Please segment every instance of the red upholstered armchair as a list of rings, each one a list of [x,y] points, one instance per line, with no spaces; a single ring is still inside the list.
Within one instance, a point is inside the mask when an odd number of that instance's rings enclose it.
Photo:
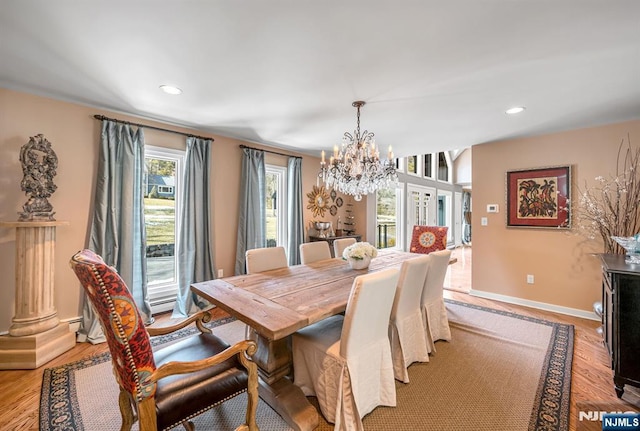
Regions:
[[[209,312],[201,312],[173,326],[154,329],[145,328],[139,312],[125,283],[113,268],[104,263],[101,257],[88,249],[77,253],[71,258],[70,265],[78,277],[98,315],[109,346],[115,376],[120,388],[119,405],[122,418],[122,430],[130,430],[135,420],[139,418],[141,431],[164,430],[181,424],[188,430],[195,429],[190,419],[236,395],[247,392],[248,400],[245,423],[239,426],[236,430],[251,431],[258,430],[255,420],[258,398],[257,366],[248,358],[256,352],[256,344],[252,341],[244,340],[231,347],[203,325],[211,318]],[[195,322],[201,332],[153,352],[149,336],[167,334]]]
[[[432,226],[414,225],[413,227],[411,243],[409,251],[413,253],[418,253],[427,254],[432,252],[446,249],[448,227],[444,226]]]

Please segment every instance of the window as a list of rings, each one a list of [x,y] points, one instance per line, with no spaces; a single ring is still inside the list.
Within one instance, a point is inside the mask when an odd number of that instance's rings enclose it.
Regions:
[[[434,155],[430,153],[431,154],[427,154],[423,155],[423,176],[426,178],[433,178],[434,176]]]
[[[287,194],[286,185],[287,171],[284,167],[269,165],[265,165],[266,177],[266,243],[267,247],[283,246],[287,247]]]
[[[397,158],[396,157],[395,162],[396,171],[401,172],[405,171],[404,170],[404,159],[402,158]]]
[[[438,154],[438,171],[437,180],[451,183],[452,182],[450,165],[449,161],[449,157],[448,153],[440,152]]]
[[[180,189],[184,156],[184,151],[155,147],[145,146],[145,168],[143,185],[144,191],[144,208],[146,237],[147,281],[149,298],[154,312],[164,311],[172,308],[178,288],[178,274],[177,255],[176,251],[180,209],[182,204],[180,194],[175,192]]]
[[[375,245],[377,249],[395,247],[397,238],[397,222],[396,218],[398,213],[398,206],[396,189],[379,189],[376,195],[376,240]]]
[[[396,187],[388,189],[380,189],[376,191],[376,199],[367,199],[367,214],[375,221],[367,226],[367,238],[374,238],[375,246],[380,249],[387,248],[394,248],[402,250],[404,243],[404,208],[405,204],[404,193],[404,183],[398,183]]]
[[[410,174],[416,175],[420,175],[419,162],[419,157],[415,155],[414,156],[410,156],[406,158],[407,166],[407,173]]]

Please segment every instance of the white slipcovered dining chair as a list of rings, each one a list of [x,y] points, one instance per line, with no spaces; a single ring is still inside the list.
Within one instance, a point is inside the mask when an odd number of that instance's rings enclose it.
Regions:
[[[335,430],[363,430],[362,418],[377,406],[396,406],[396,397],[392,358],[388,336],[388,324],[399,273],[398,269],[389,269],[356,277],[351,290],[344,316],[336,315],[299,330],[292,337],[294,372],[294,382],[308,396],[316,396],[322,412],[327,421],[335,424]]]
[[[337,239],[333,242],[334,252],[334,257],[337,258],[342,258],[342,255],[345,248],[351,245],[356,243],[356,239],[354,238],[343,238],[341,239]]]
[[[277,247],[267,247],[247,250],[245,253],[246,269],[247,274],[252,274],[281,268],[288,267],[288,261],[284,247],[279,246]],[[256,341],[255,330],[248,325],[245,326],[245,338]]]
[[[278,247],[267,247],[247,250],[245,254],[247,274],[251,274],[286,267],[289,265],[284,247],[280,246]]]
[[[403,262],[400,271],[399,279],[389,322],[389,337],[391,345],[395,378],[405,383],[409,383],[408,366],[415,362],[429,362],[429,351],[425,335],[425,326],[420,303],[425,281],[431,258],[426,254]]]
[[[421,299],[421,308],[426,329],[425,333],[429,352],[435,351],[435,341],[440,340],[451,341],[451,334],[443,294],[443,285],[451,254],[451,250],[443,250],[428,254],[431,260],[425,281]]]
[[[301,264],[308,264],[320,260],[331,259],[331,255],[330,248],[328,242],[324,241],[315,241],[317,242],[301,243],[299,247],[301,259]]]

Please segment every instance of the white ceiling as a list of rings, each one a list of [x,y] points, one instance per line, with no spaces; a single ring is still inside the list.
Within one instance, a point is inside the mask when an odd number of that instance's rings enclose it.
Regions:
[[[354,99],[367,101],[361,112],[361,128],[373,131],[381,148],[391,145],[399,156],[465,148],[478,143],[617,122],[640,118],[640,0],[419,0],[415,1],[291,0],[173,0],[100,1],[58,0],[0,0],[0,86],[194,128],[198,130],[315,154],[340,142],[343,133],[355,129]],[[181,96],[170,96],[158,90],[160,84],[172,84],[184,89]],[[505,108],[526,105],[525,113],[507,117]]]

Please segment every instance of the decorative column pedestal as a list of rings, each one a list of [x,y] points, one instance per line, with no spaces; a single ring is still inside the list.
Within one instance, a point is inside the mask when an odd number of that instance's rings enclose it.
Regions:
[[[70,332],[68,323],[59,321],[54,302],[54,270],[55,266],[54,255],[57,226],[68,225],[68,222],[54,221],[23,221],[19,222],[0,222],[1,227],[11,227],[16,229],[15,295],[15,311],[9,331],[9,335],[0,336],[0,369],[35,369],[75,346],[75,334]]]

